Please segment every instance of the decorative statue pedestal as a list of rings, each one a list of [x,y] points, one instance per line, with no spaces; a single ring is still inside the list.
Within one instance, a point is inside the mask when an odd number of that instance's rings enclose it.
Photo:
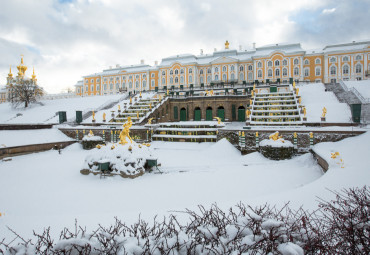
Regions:
[[[326,117],[321,117],[321,121],[324,122],[326,121]]]
[[[307,117],[303,117],[303,121],[306,122],[307,122]]]
[[[82,138],[82,143],[83,149],[88,150],[94,149],[97,145],[105,144],[104,143],[103,138],[99,136],[94,136],[91,130],[90,133]]]
[[[284,140],[281,136],[278,136],[278,132],[273,133],[275,134],[270,135],[269,139],[262,140],[259,145],[260,145],[260,153],[267,158],[274,160],[280,160],[289,159],[295,154],[294,145],[289,141]]]

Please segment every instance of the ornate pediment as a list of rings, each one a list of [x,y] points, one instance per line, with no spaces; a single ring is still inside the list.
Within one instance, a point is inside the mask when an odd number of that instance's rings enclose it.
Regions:
[[[230,63],[234,63],[239,61],[238,59],[230,57],[220,57],[216,59],[211,62],[211,64],[217,64]]]

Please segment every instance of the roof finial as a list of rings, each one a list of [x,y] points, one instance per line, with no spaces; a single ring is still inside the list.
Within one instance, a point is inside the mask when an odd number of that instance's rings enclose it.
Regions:
[[[11,66],[10,64],[10,70],[8,76],[8,77],[12,77]]]
[[[229,44],[228,40],[226,40],[225,45],[225,49],[229,49]]]
[[[21,54],[21,62],[22,66],[24,63],[23,58],[23,54]]]
[[[36,80],[36,77],[34,68],[33,66],[33,71],[32,80]]]

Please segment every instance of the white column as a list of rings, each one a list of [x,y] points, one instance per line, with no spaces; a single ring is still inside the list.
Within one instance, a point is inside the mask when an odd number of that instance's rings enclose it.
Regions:
[[[300,59],[300,80],[304,80],[303,75],[304,75],[303,70],[303,56],[301,56]]]
[[[327,83],[328,81],[328,71],[329,67],[328,62],[328,57],[326,54],[324,57],[323,69],[324,67],[324,82]]]

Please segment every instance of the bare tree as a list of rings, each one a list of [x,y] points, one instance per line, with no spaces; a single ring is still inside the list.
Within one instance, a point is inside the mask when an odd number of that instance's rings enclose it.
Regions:
[[[31,104],[37,102],[42,95],[44,94],[43,89],[39,86],[37,84],[34,80],[25,78],[27,79],[17,77],[17,78],[12,80],[7,86],[8,96],[8,101],[11,102],[13,107],[16,108],[24,104],[25,109],[26,108]]]

